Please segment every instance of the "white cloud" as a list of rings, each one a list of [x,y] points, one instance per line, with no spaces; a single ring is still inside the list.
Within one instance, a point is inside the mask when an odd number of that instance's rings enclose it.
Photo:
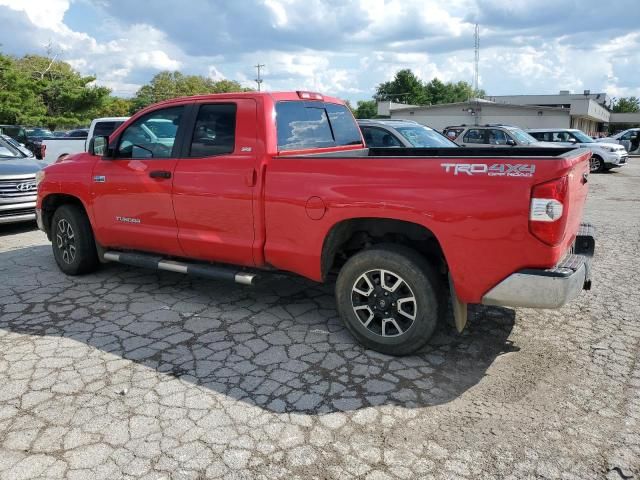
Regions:
[[[0,6],[6,6],[13,10],[25,12],[31,22],[35,25],[45,28],[50,29],[55,32],[63,31],[67,30],[63,23],[63,18],[65,13],[69,7],[69,0],[0,0]]]
[[[50,39],[66,61],[85,74],[97,75],[99,83],[113,88],[118,95],[131,95],[157,71],[178,69],[215,78],[238,79],[243,85],[255,87],[255,63],[265,63],[263,87],[276,90],[311,89],[350,99],[370,98],[377,84],[390,79],[398,69],[410,68],[426,82],[436,76],[445,81],[471,81],[473,74],[473,23],[481,19],[481,86],[490,94],[531,93],[552,93],[560,89],[606,91],[613,95],[640,95],[637,72],[640,61],[640,35],[634,22],[625,20],[634,0],[621,0],[603,13],[595,0],[580,3],[580,21],[548,14],[549,8],[557,12],[576,3],[568,0],[543,0],[545,7],[522,0],[512,2],[467,0],[347,0],[339,2],[326,0],[254,0],[254,5],[208,0],[192,0],[188,9],[178,8],[173,0],[155,0],[156,9],[145,9],[137,2],[121,0],[0,0],[0,15],[16,37],[0,38],[5,53],[44,53],[43,47]],[[606,30],[602,15],[620,19],[615,30]],[[96,16],[86,24],[76,17],[80,11]],[[12,31],[11,22],[19,22],[19,27]],[[2,7],[13,13],[3,17]],[[205,18],[209,28],[199,28]]]

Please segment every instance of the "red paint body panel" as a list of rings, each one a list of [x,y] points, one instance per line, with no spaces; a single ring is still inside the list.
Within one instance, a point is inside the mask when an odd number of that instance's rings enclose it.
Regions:
[[[184,158],[179,160],[174,176],[173,191],[173,202],[178,228],[178,236],[180,244],[186,257],[250,266],[254,266],[253,254],[254,230],[254,195],[256,191],[254,179],[257,175],[259,148],[257,144],[257,105],[255,100],[241,98],[237,103],[237,122],[234,153],[202,158]],[[211,104],[216,102],[209,101],[201,103]]]
[[[274,106],[278,100],[298,101],[297,93],[253,93],[200,96],[163,102],[137,114],[111,135],[112,143],[135,118],[154,109],[183,104],[234,102],[238,104],[236,144],[234,154],[198,159],[108,161],[83,153],[48,167],[39,189],[38,208],[48,194],[61,192],[78,197],[86,207],[99,243],[105,247],[150,251],[197,259],[287,270],[321,282],[321,261],[323,242],[332,228],[341,221],[357,218],[390,218],[416,223],[432,231],[442,247],[459,297],[467,303],[479,302],[484,294],[507,276],[523,268],[554,267],[571,246],[580,223],[587,191],[582,175],[588,171],[588,152],[572,152],[561,157],[502,157],[473,159],[473,163],[536,164],[533,176],[510,177],[456,174],[443,168],[442,163],[470,163],[470,157],[451,158],[299,157],[303,154],[350,151],[363,145],[278,153]],[[529,233],[529,212],[532,186],[567,175],[569,179],[569,198],[564,210],[568,218],[565,238],[556,248],[546,245]],[[146,172],[160,162],[174,174],[171,180],[150,179]],[[319,198],[325,207],[324,215],[309,215],[305,208],[311,196]],[[140,218],[141,224],[116,223],[115,216]],[[96,185],[92,176],[107,175],[107,182]],[[324,102],[343,103],[326,96]]]

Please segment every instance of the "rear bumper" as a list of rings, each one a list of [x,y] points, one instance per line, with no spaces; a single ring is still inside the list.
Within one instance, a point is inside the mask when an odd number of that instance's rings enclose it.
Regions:
[[[516,307],[547,308],[551,309],[561,307],[576,297],[582,289],[589,290],[591,286],[591,263],[595,246],[595,228],[589,224],[582,224],[571,252],[555,267],[550,269],[526,269],[512,274],[489,291],[482,299],[482,303],[486,305],[496,305]]]

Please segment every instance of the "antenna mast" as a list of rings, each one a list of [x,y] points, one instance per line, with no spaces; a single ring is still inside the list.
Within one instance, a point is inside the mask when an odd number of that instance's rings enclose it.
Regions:
[[[261,90],[261,84],[263,83],[263,79],[261,77],[261,68],[265,67],[265,64],[258,64],[254,66],[257,70],[257,76],[255,80],[256,84],[257,82],[258,92],[262,91]]]
[[[474,41],[474,74],[473,83],[474,95],[477,96],[477,92],[479,89],[479,62],[480,44],[480,40],[479,25],[478,23],[475,24]]]

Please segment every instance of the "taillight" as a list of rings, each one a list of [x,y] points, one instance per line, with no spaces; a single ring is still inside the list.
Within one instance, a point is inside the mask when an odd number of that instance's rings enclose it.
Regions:
[[[41,144],[40,147],[40,156],[43,160],[45,158],[46,152],[46,146],[45,144]]]
[[[566,202],[568,190],[568,176],[563,177],[537,185],[532,188],[532,195],[530,209],[529,224],[530,232],[536,237],[545,243],[552,246],[556,246],[563,240],[567,221]]]

